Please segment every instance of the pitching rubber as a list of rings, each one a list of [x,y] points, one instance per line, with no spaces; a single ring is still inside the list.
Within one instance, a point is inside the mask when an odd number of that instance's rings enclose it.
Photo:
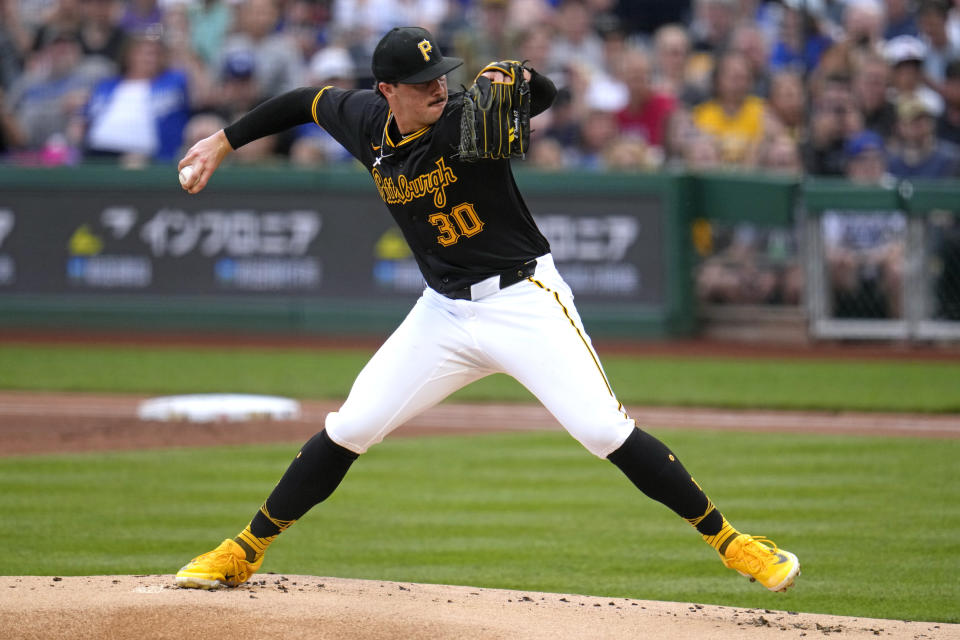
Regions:
[[[217,589],[223,586],[223,583],[218,580],[205,579],[197,577],[187,576],[177,576],[175,579],[177,586],[181,588],[190,588],[208,590]]]

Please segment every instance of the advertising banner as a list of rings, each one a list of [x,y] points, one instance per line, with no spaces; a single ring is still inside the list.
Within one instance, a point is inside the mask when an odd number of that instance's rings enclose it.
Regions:
[[[47,193],[36,191],[11,191],[0,197],[0,291],[36,294],[106,294],[234,296],[289,296],[414,299],[424,286],[417,265],[393,221],[371,187],[370,193],[316,193],[210,192],[193,197],[168,191],[122,190]],[[659,196],[583,197],[533,196],[526,202],[551,245],[554,258],[579,300],[658,305],[665,301],[664,212]]]

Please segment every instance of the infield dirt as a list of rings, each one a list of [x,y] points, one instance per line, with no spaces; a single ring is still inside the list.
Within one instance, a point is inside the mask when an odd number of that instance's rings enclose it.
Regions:
[[[528,640],[637,639],[688,640],[834,637],[846,640],[882,637],[913,640],[960,638],[960,625],[841,617],[779,611],[452,586],[355,580],[307,576],[264,574],[235,589],[208,592],[175,588],[171,576],[0,577],[0,627],[11,640],[46,640],[52,638],[136,638],[146,640],[165,638],[199,638],[239,640],[285,638],[414,640],[429,639]]]

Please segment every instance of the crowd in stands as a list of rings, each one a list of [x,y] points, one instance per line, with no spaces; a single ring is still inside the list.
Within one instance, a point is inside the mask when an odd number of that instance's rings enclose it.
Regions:
[[[131,0],[0,0],[0,155],[8,163],[55,165],[109,157],[130,166],[173,161],[194,141],[216,130],[269,97],[299,86],[371,87],[370,57],[378,38],[391,27],[416,23],[432,30],[447,53],[467,61],[449,77],[451,88],[468,84],[485,61],[519,58],[552,78],[561,91],[553,108],[534,119],[534,142],[527,163],[546,169],[584,170],[727,169],[848,177],[869,182],[891,177],[957,177],[960,167],[960,0],[675,0]],[[351,161],[317,126],[308,126],[246,146],[232,161],[244,163],[283,162],[312,166]]]

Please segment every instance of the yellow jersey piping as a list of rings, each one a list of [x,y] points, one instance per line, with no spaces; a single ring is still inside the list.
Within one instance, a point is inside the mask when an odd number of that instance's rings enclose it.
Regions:
[[[317,93],[312,103],[311,110],[312,116],[314,121],[317,125],[322,127],[319,122],[317,116],[317,105],[320,98],[326,90],[331,88],[331,86],[325,86]]]
[[[560,299],[559,294],[531,276],[526,279],[545,291],[551,294],[576,332],[581,341],[587,349],[609,393],[618,403],[618,409],[628,420],[629,418],[623,408],[623,406],[616,397],[602,368],[596,354],[586,339],[584,334],[574,321],[568,310]]]
[[[390,122],[393,118],[392,110],[388,110],[387,119],[384,126],[384,138],[389,145],[395,148],[402,146],[421,136],[431,129],[433,125],[428,125],[403,138],[399,143],[394,144],[390,136],[388,127]]]

